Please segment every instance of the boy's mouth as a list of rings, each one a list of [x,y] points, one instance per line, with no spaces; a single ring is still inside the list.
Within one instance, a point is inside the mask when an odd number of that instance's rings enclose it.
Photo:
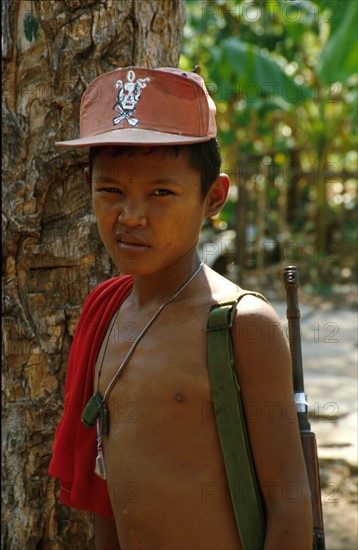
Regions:
[[[144,248],[149,248],[150,246],[148,243],[139,238],[135,236],[124,234],[120,234],[115,236],[118,244],[121,248],[135,248],[139,249]]]

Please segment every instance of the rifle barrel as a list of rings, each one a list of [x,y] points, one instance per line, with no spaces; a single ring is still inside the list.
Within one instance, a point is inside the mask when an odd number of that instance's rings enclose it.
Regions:
[[[287,309],[286,314],[288,322],[288,334],[292,366],[292,370],[294,393],[299,422],[301,431],[310,430],[308,418],[308,404],[306,398],[304,387],[304,383],[301,340],[300,313],[298,302],[298,275],[296,266],[287,266],[284,271],[284,281],[287,299]]]
[[[325,544],[321,495],[319,472],[319,466],[317,452],[317,447],[315,435],[311,430],[308,418],[308,405],[304,391],[304,382],[302,356],[300,324],[300,313],[298,303],[298,275],[296,266],[287,266],[284,271],[284,280],[287,298],[287,307],[288,333],[292,366],[294,393],[302,445],[311,492],[313,523],[313,550],[325,550]]]

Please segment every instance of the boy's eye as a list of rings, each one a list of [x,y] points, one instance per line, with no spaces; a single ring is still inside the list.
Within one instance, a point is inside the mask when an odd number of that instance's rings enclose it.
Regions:
[[[101,187],[96,190],[101,191],[102,191],[110,193],[119,193],[121,192],[120,189],[119,189],[115,187]]]
[[[156,189],[153,193],[154,196],[166,196],[174,193],[171,190],[167,189]]]

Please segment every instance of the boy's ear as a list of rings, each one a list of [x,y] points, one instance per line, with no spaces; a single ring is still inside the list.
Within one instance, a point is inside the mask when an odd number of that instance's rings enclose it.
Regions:
[[[230,183],[229,177],[225,174],[221,173],[216,179],[211,186],[208,192],[206,199],[206,217],[210,217],[216,215],[223,207],[226,201],[229,189]]]
[[[84,178],[84,180],[86,184],[90,191],[91,191],[91,188],[90,173],[88,165],[84,170],[83,174]]]

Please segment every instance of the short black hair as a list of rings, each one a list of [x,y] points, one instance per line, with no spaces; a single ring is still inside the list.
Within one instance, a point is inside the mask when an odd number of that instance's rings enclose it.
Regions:
[[[161,146],[155,146],[149,147],[148,155],[157,149],[164,147],[171,147],[177,156],[180,151],[187,151],[189,160],[192,167],[200,172],[201,176],[201,187],[203,199],[205,198],[212,184],[219,175],[221,166],[221,157],[219,145],[215,137],[208,141],[199,143],[185,145]],[[113,158],[125,154],[134,154],[139,152],[139,150],[143,150],[143,146],[115,146],[112,155]],[[97,146],[90,148],[89,155],[89,170],[90,180],[92,183],[92,173],[94,160],[97,154],[109,146]]]

